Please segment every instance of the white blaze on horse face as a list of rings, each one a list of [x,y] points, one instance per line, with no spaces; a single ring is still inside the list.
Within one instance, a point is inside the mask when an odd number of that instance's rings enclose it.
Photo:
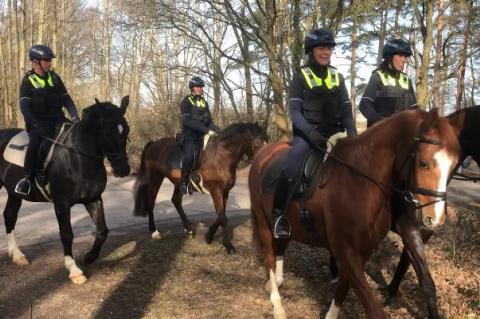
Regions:
[[[118,129],[120,135],[121,135],[123,131],[123,126],[120,124],[119,123],[117,127]]]
[[[332,300],[332,303],[329,310],[326,315],[325,319],[334,319],[338,318],[338,316],[340,312],[340,307],[339,307],[335,305],[335,300]]]
[[[445,192],[446,190],[449,174],[452,164],[453,166],[453,161],[445,150],[441,150],[434,155],[434,158],[440,171],[440,178],[437,191],[440,192]],[[445,201],[440,201],[434,204],[435,217],[432,221],[432,226],[436,226],[441,223],[444,213],[445,205]]]

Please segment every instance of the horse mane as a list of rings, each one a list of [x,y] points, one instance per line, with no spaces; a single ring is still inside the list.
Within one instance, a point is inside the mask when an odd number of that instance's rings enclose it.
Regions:
[[[97,102],[89,106],[84,109],[82,115],[83,113],[82,119],[102,118],[116,118],[118,119],[123,117],[123,111],[119,107],[115,105],[110,102]]]
[[[235,136],[239,134],[242,135],[260,136],[266,138],[267,136],[265,130],[256,123],[246,123],[241,122],[237,123],[234,123],[228,126],[218,133],[216,137],[220,142],[228,140]]]

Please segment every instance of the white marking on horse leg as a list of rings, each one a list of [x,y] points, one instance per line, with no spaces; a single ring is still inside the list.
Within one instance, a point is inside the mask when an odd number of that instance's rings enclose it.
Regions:
[[[271,287],[270,299],[274,307],[274,319],[286,319],[286,314],[281,302],[281,298],[279,292],[278,293],[278,288],[276,280],[276,276],[272,269],[269,270]]]
[[[440,171],[440,179],[437,191],[440,192],[445,192],[446,190],[450,169],[453,162],[451,158],[450,158],[445,150],[441,150],[434,155],[434,158],[437,163],[437,167],[439,167]],[[436,226],[442,222],[443,217],[445,210],[445,201],[440,201],[434,204],[435,217],[432,221],[432,225]]]
[[[19,249],[16,242],[16,238],[13,230],[10,234],[7,234],[7,248],[8,254],[12,259],[14,263],[18,263],[20,260],[20,263],[23,264],[21,261],[25,260],[26,261],[27,261],[25,256]]]
[[[284,257],[282,256],[277,256],[276,259],[276,272],[275,270],[276,280],[277,286],[280,287],[284,281],[283,272]]]
[[[339,307],[335,304],[335,300],[333,299],[329,310],[326,315],[325,319],[334,319],[338,318],[339,313],[340,311],[340,307]]]
[[[162,238],[162,237],[161,233],[157,230],[154,231],[156,232],[153,232],[151,236],[152,236],[152,239],[157,240],[161,240]]]
[[[65,256],[65,266],[69,272],[69,276],[70,278],[78,276],[83,275],[83,271],[77,266],[74,259],[70,256]]]

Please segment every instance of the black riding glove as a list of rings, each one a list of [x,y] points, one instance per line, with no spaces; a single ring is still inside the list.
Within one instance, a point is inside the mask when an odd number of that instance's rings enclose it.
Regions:
[[[317,130],[313,129],[314,130],[310,130],[308,134],[308,137],[310,141],[313,145],[320,146],[324,144],[325,144],[326,140]]]

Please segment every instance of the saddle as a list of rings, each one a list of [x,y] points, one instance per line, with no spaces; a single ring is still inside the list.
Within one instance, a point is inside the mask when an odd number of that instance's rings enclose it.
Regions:
[[[204,150],[211,144],[213,140],[212,135],[204,135],[204,138],[202,144],[203,147],[198,149],[195,154],[193,166],[192,171],[190,175],[190,180],[191,186],[195,188],[199,192],[205,194],[209,194],[208,190],[203,186],[203,178],[198,170],[201,160],[200,160]],[[169,169],[181,169],[182,162],[183,156],[182,146],[183,142],[183,138],[179,132],[176,137],[176,142],[177,146],[174,151],[170,153],[167,159],[166,163]]]
[[[45,177],[46,176],[45,172],[52,161],[54,151],[57,146],[57,143],[63,143],[73,127],[73,123],[66,122],[63,123],[54,139],[55,143],[48,141],[43,141],[40,147],[40,152],[39,157],[44,158],[40,172],[36,175],[34,184],[36,185],[38,189],[47,200],[51,200],[50,193],[50,188],[48,182]],[[11,138],[6,147],[3,154],[5,161],[24,168],[24,163],[27,150],[28,149],[29,139],[28,133],[24,130],[23,130]]]
[[[312,149],[307,156],[302,165],[302,173],[298,182],[297,180],[297,188],[291,199],[306,199],[310,197],[314,190],[315,182],[319,176],[324,158],[324,153],[316,149]],[[278,180],[282,171],[287,166],[287,158],[288,152],[285,152],[277,158],[277,160],[267,169],[262,181],[262,192],[272,194],[275,192]]]

